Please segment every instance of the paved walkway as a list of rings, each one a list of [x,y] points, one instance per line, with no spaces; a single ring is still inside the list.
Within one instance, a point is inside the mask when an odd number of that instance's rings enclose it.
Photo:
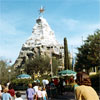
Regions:
[[[74,97],[74,93],[70,92],[65,92],[64,94],[55,96],[54,98],[49,98],[49,100],[75,100]],[[24,91],[20,91],[22,95],[20,96],[24,99],[22,100],[27,100],[26,97],[26,92]]]
[[[54,96],[56,97],[54,98],[49,98],[49,100],[75,100],[74,92],[66,92],[61,95]],[[26,97],[26,92],[24,91],[20,91],[22,95],[20,96],[24,99],[22,100],[27,100]],[[98,94],[100,99],[100,92]]]

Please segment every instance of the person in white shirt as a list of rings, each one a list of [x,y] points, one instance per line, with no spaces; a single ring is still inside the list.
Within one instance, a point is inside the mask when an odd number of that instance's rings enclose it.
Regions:
[[[47,79],[43,79],[42,81],[44,88],[48,83],[49,85],[49,81]]]
[[[47,100],[47,93],[45,88],[43,88],[42,92],[43,100]]]
[[[1,82],[0,85],[0,99],[2,94],[1,92],[2,90]]]
[[[23,100],[21,97],[21,93],[19,91],[18,93],[17,91],[15,100]]]
[[[36,96],[37,100],[43,100],[42,97],[43,99],[42,90],[41,92],[41,87],[39,85],[38,90],[36,94]]]
[[[36,94],[38,90],[38,84],[36,83],[35,82],[33,88],[35,91]]]
[[[0,92],[2,90],[1,83],[0,85]]]

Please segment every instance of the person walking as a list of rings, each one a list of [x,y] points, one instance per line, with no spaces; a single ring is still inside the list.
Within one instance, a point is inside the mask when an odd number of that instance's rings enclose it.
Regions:
[[[30,84],[32,83],[28,84],[28,88],[29,87],[26,92],[27,98],[27,100],[34,100],[35,92],[36,91],[32,88],[32,84]]]
[[[15,100],[23,100],[21,97],[21,93],[20,92],[16,92],[16,96]]]
[[[42,94],[41,87],[39,85],[38,90],[36,94],[36,98],[38,99],[35,100],[43,100],[43,95]]]
[[[48,78],[46,78],[42,80],[42,83],[44,87],[47,87],[45,86],[49,84],[49,81],[46,79]]]
[[[35,90],[35,93],[37,93],[39,85],[38,87],[38,83],[34,83],[33,89]]]
[[[1,81],[0,83],[0,100],[1,98],[2,94],[2,90]]]
[[[89,75],[84,72],[81,72],[77,73],[77,80],[76,81],[78,85],[75,87],[75,94],[76,100],[99,100],[99,98],[96,92],[91,86],[91,82],[89,76]]]
[[[8,93],[10,93],[10,94],[12,98],[12,100],[16,99],[15,98],[15,90],[13,88],[13,84],[11,83],[10,85],[9,83],[8,90],[9,88]]]
[[[45,87],[44,87],[42,91],[43,100],[47,100],[48,96],[47,98],[47,93]]]
[[[10,94],[8,92],[8,88],[4,88],[2,96],[2,100],[12,100],[12,98]]]

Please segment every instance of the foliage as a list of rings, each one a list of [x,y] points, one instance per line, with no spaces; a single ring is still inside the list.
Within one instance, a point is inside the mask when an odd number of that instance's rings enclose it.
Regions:
[[[16,90],[23,90],[27,89],[29,83],[33,83],[35,81],[32,79],[14,79],[13,81],[12,79],[13,88]]]
[[[91,75],[90,78],[92,83],[92,87],[97,90],[99,90],[99,88],[98,88],[100,84],[100,73],[99,73],[95,75]]]
[[[64,63],[65,69],[70,69],[70,68],[69,65],[70,67],[69,61],[68,48],[67,44],[67,40],[68,39],[64,38]]]
[[[25,64],[25,72],[28,74],[33,75],[33,73],[38,73],[39,72],[42,76],[42,74],[47,72],[50,73],[51,69],[50,62],[50,58],[47,56],[43,57],[45,56],[37,56],[33,59],[28,60]],[[56,73],[57,71],[58,61],[54,58],[52,58],[52,60],[53,72]]]
[[[14,67],[13,66],[9,66],[9,65],[6,60],[0,60],[0,80],[2,84],[7,83],[9,81],[10,81],[16,77],[16,72],[14,71]],[[10,71],[10,72],[9,73],[9,71]]]
[[[6,61],[2,60],[0,60],[0,80],[3,84],[4,83],[8,81],[8,76],[7,78],[8,74],[7,65]]]
[[[78,48],[77,58],[75,59],[77,60],[76,65],[76,70],[81,69],[81,70],[86,69],[87,71],[88,72],[91,68],[98,67],[100,66],[100,30],[98,30],[93,34],[95,35],[89,35],[87,39],[88,40],[85,40],[83,45],[82,46]]]
[[[12,84],[19,85],[23,85],[21,84],[27,85],[29,83],[33,83],[33,79],[19,79],[15,78],[17,79],[12,80]]]
[[[52,58],[52,60],[53,72],[54,75],[57,75],[58,71],[58,64],[59,66],[61,62],[57,59],[56,58]]]
[[[40,85],[43,85],[42,81],[43,79],[47,79],[47,80],[51,81],[51,76],[49,75],[42,75],[42,76],[37,78],[33,80],[37,80],[38,79],[40,81]]]

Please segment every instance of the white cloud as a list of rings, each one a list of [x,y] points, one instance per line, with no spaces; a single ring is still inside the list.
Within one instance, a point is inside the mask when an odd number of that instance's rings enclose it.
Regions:
[[[57,24],[56,26],[58,27],[55,33],[56,34],[58,39],[60,42],[60,43],[64,43],[63,42],[64,37],[67,37],[69,49],[71,52],[71,46],[75,47],[74,48],[74,51],[77,52],[77,49],[76,48],[81,46],[82,44],[83,42],[84,44],[84,40],[86,40],[88,36],[94,34],[94,33],[96,29],[100,29],[100,24],[98,23],[94,23],[90,22],[92,23],[87,22],[83,21],[85,22],[79,20],[69,19],[62,19],[58,21],[60,22],[58,23],[57,21],[56,25]]]
[[[25,34],[24,30],[22,31],[18,29],[17,30],[17,26],[14,24],[18,24],[13,22],[13,24],[9,21],[8,20],[0,19],[0,34],[12,35],[21,34],[19,33],[24,34]]]
[[[79,21],[74,19],[62,19],[62,23],[70,30],[76,29],[74,28],[78,25]]]
[[[82,37],[83,35],[83,40],[85,40],[89,34],[93,34],[96,29],[99,28],[100,24],[96,23],[89,24],[91,23],[87,22],[83,22],[79,20],[77,20],[70,18],[59,19],[57,20],[49,18],[48,20],[47,18],[47,23],[49,19],[51,24],[50,27],[53,25],[55,25],[51,28],[53,28],[53,30],[57,36],[58,40],[61,43],[62,40],[63,42],[63,38],[66,37],[67,37],[68,41],[69,49],[70,51],[71,49],[72,44],[75,48],[75,51],[73,52],[77,52],[76,47],[80,47],[78,46],[82,45]],[[24,40],[25,41],[26,36],[28,38],[26,35],[26,33],[24,29],[22,30],[17,29],[16,25],[20,25],[19,24],[15,24],[7,20],[2,20],[4,19],[0,20],[0,35],[2,34],[6,34],[8,37],[8,35],[12,36],[13,35],[17,37],[11,39],[6,37],[7,41],[11,41],[10,42],[6,43],[8,44],[2,45],[2,47],[0,51],[0,56],[2,56],[10,59],[14,62],[16,58],[17,58],[21,47],[21,42],[22,44]],[[0,41],[4,41],[2,40],[0,40]],[[11,43],[12,41],[12,44],[9,44]],[[2,39],[1,37],[0,39]],[[14,49],[15,48],[17,49]]]
[[[100,29],[100,24],[85,24],[81,25],[81,22],[78,27],[77,25],[76,32],[78,29],[78,33],[80,33],[75,35],[74,33],[71,35],[73,36],[69,38],[69,45],[75,45],[79,46],[82,45],[82,38],[83,40],[83,41],[87,39],[88,36],[94,34],[94,33],[96,29]],[[74,34],[74,37],[73,35]]]
[[[100,24],[89,24],[88,26],[87,24],[87,29],[90,30],[94,31],[93,30],[95,31],[96,29],[100,29]]]
[[[67,27],[68,31],[78,31],[79,30],[82,34],[82,30],[84,32],[90,31],[88,32],[93,32],[97,29],[100,28],[100,24],[98,23],[94,23],[84,22],[80,20],[70,19],[72,18],[68,19],[64,18],[66,19],[61,19],[59,23],[62,23],[60,24],[62,27],[62,24],[64,28]]]
[[[82,43],[82,37],[80,36],[76,36],[78,37],[75,37],[68,39],[69,45],[71,45],[80,46]]]

